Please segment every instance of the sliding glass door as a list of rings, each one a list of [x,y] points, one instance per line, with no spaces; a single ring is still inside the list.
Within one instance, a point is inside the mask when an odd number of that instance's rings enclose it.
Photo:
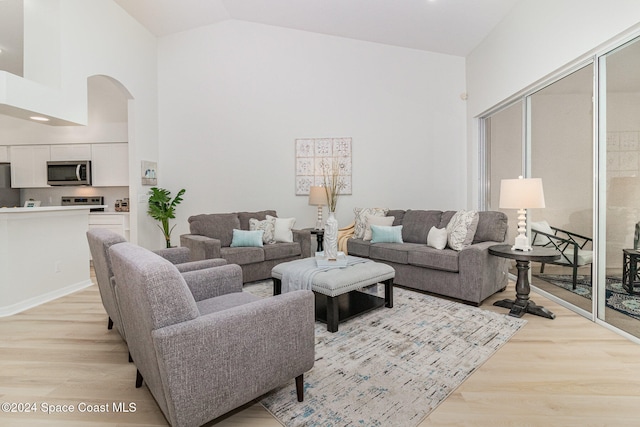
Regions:
[[[591,311],[591,271],[593,252],[591,241],[578,250],[578,262],[574,263],[575,246],[568,242],[577,235],[593,239],[593,145],[593,65],[590,64],[553,83],[528,97],[528,145],[530,149],[530,177],[542,178],[547,208],[530,210],[529,218],[534,229],[551,231],[560,238],[552,241],[565,251],[560,259],[561,265],[532,265],[532,284],[545,291],[587,311]],[[538,235],[536,243],[552,246],[547,236]]]
[[[579,313],[607,323],[636,337],[640,337],[640,256],[640,74],[640,39],[636,39],[594,57],[594,61],[556,79],[482,118],[484,126],[485,178],[484,208],[498,210],[500,179],[522,176],[542,178],[547,208],[528,210],[529,227],[559,235],[567,241],[577,241],[580,246],[570,243],[562,246],[565,256],[561,265],[532,265],[531,278],[534,289],[556,298]],[[509,216],[510,230],[509,241],[513,240],[516,221],[514,212],[504,211]]]
[[[599,58],[600,96],[600,108],[601,170],[601,188],[606,200],[601,209],[602,236],[605,242],[600,267],[599,282],[603,284],[599,289],[600,293],[598,318],[636,336],[640,336],[640,298],[633,291],[640,293],[640,285],[623,288],[623,278],[629,284],[638,280],[623,271],[625,260],[629,270],[635,269],[636,260],[634,248],[638,246],[634,238],[640,217],[640,74],[640,43],[637,39]]]

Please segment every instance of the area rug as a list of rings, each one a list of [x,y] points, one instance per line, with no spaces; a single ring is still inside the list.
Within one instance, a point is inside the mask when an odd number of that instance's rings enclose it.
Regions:
[[[621,277],[606,277],[606,289],[605,294],[607,307],[638,320],[640,320],[640,297],[637,295],[630,295],[623,289]],[[588,299],[592,298],[591,276],[578,276],[576,290],[572,289],[572,275],[539,274],[534,275],[541,279]]]
[[[316,358],[314,367],[305,374],[305,402],[297,402],[294,383],[288,384],[263,396],[259,402],[285,426],[416,426],[451,393],[524,325],[527,321],[404,289],[394,288],[394,308],[380,308],[341,324],[337,333],[328,333],[325,324],[316,323]],[[271,296],[270,281],[259,285],[246,286],[246,290],[260,296]],[[383,290],[381,285],[376,285],[365,290],[382,295]]]

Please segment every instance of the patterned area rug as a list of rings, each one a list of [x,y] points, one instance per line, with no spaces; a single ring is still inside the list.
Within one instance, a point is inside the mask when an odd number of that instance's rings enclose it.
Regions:
[[[623,289],[621,277],[607,277],[605,294],[606,298],[606,306],[630,317],[640,320],[640,297],[637,295],[630,295]],[[571,292],[591,300],[591,293],[592,289],[590,276],[578,276],[576,290],[572,289],[572,275],[535,274],[536,277],[563,288]]]
[[[325,324],[316,323],[316,358],[314,367],[305,376],[305,400],[297,403],[294,382],[264,395],[260,403],[285,426],[416,426],[469,376],[524,325],[527,321],[404,289],[394,288],[394,308],[380,308],[340,324],[337,333],[328,333]],[[271,281],[245,286],[246,290],[261,296],[272,295]],[[365,290],[383,296],[383,286],[376,285]]]

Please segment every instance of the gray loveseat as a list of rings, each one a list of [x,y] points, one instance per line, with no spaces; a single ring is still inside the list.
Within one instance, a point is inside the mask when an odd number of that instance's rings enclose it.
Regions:
[[[202,214],[189,217],[190,234],[180,235],[181,246],[189,247],[192,261],[215,258],[224,258],[228,263],[241,265],[244,283],[267,279],[271,278],[271,271],[274,266],[280,263],[311,256],[311,235],[309,230],[293,230],[293,242],[266,244],[262,247],[230,247],[233,236],[233,229],[249,230],[249,220],[253,218],[260,220],[265,220],[267,215],[278,217],[275,210],[267,210],[256,212],[247,212]]]
[[[391,265],[396,271],[394,284],[453,298],[479,305],[483,300],[506,287],[508,278],[508,260],[488,254],[488,247],[505,242],[507,227],[507,216],[501,212],[491,211],[479,212],[477,229],[471,245],[459,251],[448,248],[440,250],[427,246],[427,237],[431,227],[445,228],[455,213],[454,211],[422,210],[389,210],[386,215],[395,217],[393,225],[402,225],[402,239],[404,243],[373,243],[359,239],[349,239],[347,243],[348,254],[368,258]]]

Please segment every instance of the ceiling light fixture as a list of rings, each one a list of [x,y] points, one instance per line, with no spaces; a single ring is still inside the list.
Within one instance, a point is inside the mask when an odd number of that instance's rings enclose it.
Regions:
[[[49,118],[38,116],[31,116],[30,119],[37,121],[39,121],[46,122],[50,120]]]

